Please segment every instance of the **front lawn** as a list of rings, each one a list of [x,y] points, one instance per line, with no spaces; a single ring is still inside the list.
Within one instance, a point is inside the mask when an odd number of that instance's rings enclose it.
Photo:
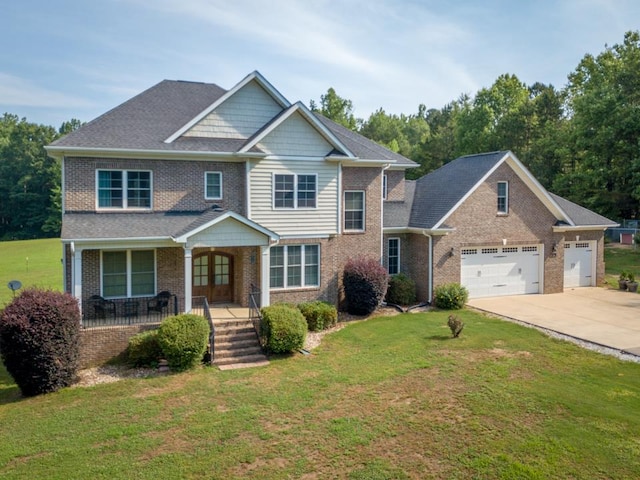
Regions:
[[[353,324],[328,336],[312,354],[275,358],[268,367],[224,372],[208,367],[193,372],[146,379],[133,379],[87,388],[72,388],[37,398],[22,399],[7,374],[0,368],[0,477],[4,479],[41,478],[79,479],[236,478],[276,479],[291,478],[398,479],[450,478],[459,479],[546,479],[639,478],[640,472],[640,364],[628,363],[543,336],[540,332],[469,311],[460,312],[466,326],[460,338],[452,339],[446,323],[448,312],[409,314],[376,318]]]
[[[623,270],[633,273],[637,281],[640,280],[640,248],[616,246],[605,246],[604,253],[604,257],[606,269],[606,283],[613,288],[618,288],[618,276]]]

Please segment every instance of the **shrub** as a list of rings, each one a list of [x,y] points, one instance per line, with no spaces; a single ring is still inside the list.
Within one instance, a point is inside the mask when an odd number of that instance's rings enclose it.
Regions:
[[[335,325],[338,317],[336,307],[326,302],[320,301],[313,301],[299,304],[297,308],[300,310],[306,321],[309,331],[318,331],[329,328]]]
[[[163,320],[158,331],[158,341],[168,365],[174,370],[181,371],[194,367],[202,361],[207,348],[210,330],[207,320],[202,316],[191,314],[182,314],[168,317]]]
[[[76,299],[65,293],[35,289],[27,289],[6,306],[0,318],[0,350],[3,362],[24,396],[31,396],[56,391],[73,383],[76,379],[79,357],[80,313]]]
[[[264,345],[269,352],[276,353],[286,353],[294,351],[303,347],[307,331],[307,324],[303,315],[297,308],[287,305],[276,304],[261,308],[262,319],[261,328]]]
[[[140,333],[130,338],[128,343],[127,356],[128,362],[133,366],[155,366],[163,356],[163,352],[158,339],[158,330],[151,330]]]
[[[468,292],[466,288],[457,283],[448,283],[436,287],[434,293],[434,302],[437,308],[448,310],[463,308],[468,299]]]
[[[399,273],[390,277],[386,298],[387,303],[399,305],[413,305],[416,301],[416,286],[415,282],[403,273]]]
[[[350,314],[359,315],[366,315],[372,313],[380,303],[384,297],[388,286],[388,274],[378,261],[372,258],[359,257],[357,258],[348,260],[344,267],[343,280],[343,286],[347,304],[347,310]]]

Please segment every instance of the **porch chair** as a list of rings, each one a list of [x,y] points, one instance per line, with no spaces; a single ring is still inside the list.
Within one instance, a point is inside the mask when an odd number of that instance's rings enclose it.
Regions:
[[[91,312],[93,319],[106,319],[108,315],[115,319],[116,315],[116,306],[115,302],[106,299],[101,296],[96,294],[91,296],[88,302],[90,307],[89,311]]]
[[[153,313],[158,313],[162,317],[163,312],[166,312],[168,315],[170,302],[172,295],[169,291],[162,291],[147,302],[147,318]]]

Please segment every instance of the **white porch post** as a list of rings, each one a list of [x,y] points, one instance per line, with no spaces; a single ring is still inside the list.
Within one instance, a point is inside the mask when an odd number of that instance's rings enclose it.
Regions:
[[[184,247],[184,270],[185,304],[185,313],[189,313],[192,308],[192,249]]]
[[[82,313],[82,256],[83,248],[75,248],[75,246],[72,242],[71,253],[72,251],[72,295],[78,300],[79,308]]]
[[[270,306],[270,294],[269,290],[270,280],[270,255],[269,257],[270,247],[268,246],[261,246],[261,273],[260,277],[261,301],[261,307]]]

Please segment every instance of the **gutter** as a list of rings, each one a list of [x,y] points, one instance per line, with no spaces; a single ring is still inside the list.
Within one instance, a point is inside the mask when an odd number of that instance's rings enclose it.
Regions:
[[[144,149],[110,148],[63,147],[61,146],[45,146],[48,155],[55,158],[61,158],[65,156],[89,156],[87,157],[99,156],[105,158],[137,157],[149,159],[175,159],[179,157],[186,160],[195,159],[223,158],[229,160],[245,161],[248,158],[263,158],[267,155],[263,153],[249,153],[198,151],[170,150]]]

